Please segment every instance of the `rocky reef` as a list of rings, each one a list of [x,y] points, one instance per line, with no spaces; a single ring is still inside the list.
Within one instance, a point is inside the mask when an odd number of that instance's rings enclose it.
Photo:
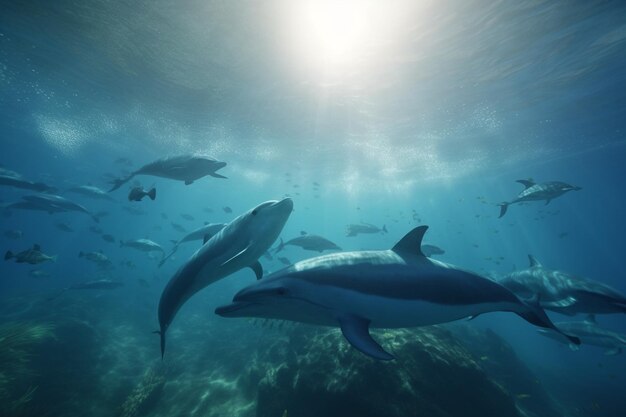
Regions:
[[[312,332],[302,332],[292,335],[289,344],[276,344],[266,357],[276,365],[268,367],[258,387],[257,417],[281,416],[287,409],[289,414],[306,417],[357,415],[361,417],[387,416],[464,417],[493,415],[502,416],[520,416],[515,401],[501,386],[490,379],[471,352],[447,330],[435,326],[422,329],[373,332],[375,337],[398,358],[390,363],[372,360],[350,347],[338,330],[320,330]]]

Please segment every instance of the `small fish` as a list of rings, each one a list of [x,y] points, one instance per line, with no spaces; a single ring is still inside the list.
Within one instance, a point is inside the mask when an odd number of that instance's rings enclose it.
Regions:
[[[277,259],[282,263],[285,265],[290,265],[292,264],[290,260],[288,258],[284,257],[278,257]]]
[[[143,198],[147,196],[153,201],[156,199],[156,189],[157,188],[153,187],[147,191],[143,187],[139,186],[140,187],[133,187],[130,191],[128,195],[128,200],[137,202],[142,201]]]
[[[301,230],[300,233],[301,236],[303,236],[307,235],[307,232],[303,230]]]
[[[15,240],[19,239],[23,237],[23,232],[20,230],[7,230],[2,234],[6,237]]]
[[[232,213],[233,211],[229,206],[225,206],[224,208],[223,206],[223,211],[226,213]]]
[[[133,207],[123,206],[122,208],[129,213],[133,215],[143,215],[147,214],[147,212],[143,210]]]
[[[37,270],[33,270],[29,271],[29,276],[33,277],[34,278],[43,278],[48,277],[51,275],[47,272],[42,270],[36,269]]]
[[[104,269],[109,269],[113,268],[113,264],[109,258],[101,252],[82,252],[82,251],[78,254],[79,258],[84,258],[96,264],[99,268]]]
[[[181,213],[180,216],[184,219],[189,221],[193,221],[196,219],[193,216],[185,213]]]
[[[104,234],[100,237],[102,237],[102,239],[108,242],[113,243],[115,242],[115,237],[109,234]]]
[[[22,263],[37,264],[42,263],[47,261],[51,261],[56,262],[57,258],[57,255],[51,256],[44,254],[38,244],[36,244],[31,248],[15,254],[10,250],[6,252],[4,258],[6,262],[6,260],[15,259],[15,263]]]
[[[177,231],[181,233],[187,233],[187,231],[182,225],[172,222],[171,221],[171,226]]]
[[[56,226],[56,228],[62,231],[67,232],[74,232],[74,231],[68,224],[64,223],[57,223]]]

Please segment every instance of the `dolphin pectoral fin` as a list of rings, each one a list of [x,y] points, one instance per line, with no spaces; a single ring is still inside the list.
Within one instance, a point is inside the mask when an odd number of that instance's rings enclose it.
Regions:
[[[213,177],[218,178],[226,179],[228,178],[224,176],[216,173],[215,172],[213,173],[208,174]]]
[[[622,351],[622,349],[618,347],[604,351],[604,355],[609,356],[614,356],[620,354]]]
[[[577,345],[573,343],[569,343],[568,345],[571,351],[578,351],[580,349],[579,345]]]
[[[379,360],[391,360],[395,358],[383,349],[371,336],[369,333],[369,327],[370,321],[361,317],[353,316],[345,316],[338,319],[344,336],[353,347],[366,355]]]
[[[258,281],[259,280],[263,277],[263,270],[262,266],[259,261],[258,261],[253,264],[250,267],[254,272]]]
[[[498,204],[500,208],[500,213],[498,218],[499,218],[503,217],[506,213],[509,205],[509,203],[505,202]]]
[[[420,226],[415,228],[408,233],[397,243],[393,246],[392,251],[393,251],[399,254],[408,254],[415,255],[423,257],[425,256],[421,250],[421,246],[424,234],[425,234],[429,226]]]
[[[184,181],[185,185],[189,185],[193,183],[193,180],[186,180]]]

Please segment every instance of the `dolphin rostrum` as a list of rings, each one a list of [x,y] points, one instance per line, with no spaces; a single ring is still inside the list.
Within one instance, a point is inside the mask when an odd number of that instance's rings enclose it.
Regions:
[[[227,165],[225,162],[221,162],[205,156],[197,155],[183,155],[179,156],[162,158],[146,165],[133,172],[125,178],[113,180],[113,187],[108,191],[110,192],[119,188],[124,184],[137,175],[148,175],[184,181],[187,186],[196,180],[208,175],[217,178],[227,178],[215,172]]]
[[[626,346],[626,335],[621,334],[606,330],[599,327],[593,314],[591,314],[583,321],[554,323],[563,332],[578,337],[583,345],[587,344],[606,348],[605,355],[618,355]],[[567,343],[572,350],[578,350],[579,346],[570,344],[568,340],[562,337],[562,335],[551,330],[540,329],[538,333],[563,343]]]
[[[189,298],[205,287],[241,269],[249,267],[255,272],[257,279],[261,278],[263,273],[261,265],[258,260],[270,247],[281,232],[293,209],[293,202],[289,197],[279,201],[268,201],[240,215],[225,226],[202,246],[176,273],[169,281],[161,296],[158,309],[162,357],[165,349],[165,338],[166,332],[178,311]]]
[[[545,267],[532,255],[528,255],[530,264],[527,269],[515,271],[501,278],[498,282],[521,297],[538,294],[540,298],[542,308],[563,314],[572,315],[581,313],[594,314],[626,313],[626,297],[615,289],[605,284],[557,270],[552,270]]]
[[[439,324],[494,311],[509,311],[517,314],[534,325],[556,329],[543,310],[533,301],[522,301],[506,288],[486,278],[424,256],[420,250],[421,242],[428,226],[421,226],[412,230],[390,250],[347,252],[325,255],[298,262],[243,289],[235,295],[232,304],[217,308],[216,314],[226,317],[260,317],[295,321],[328,326],[339,326],[350,344],[363,353],[376,359],[387,360],[394,359],[369,334],[369,328],[390,328],[413,327]],[[572,343],[580,343],[579,339],[568,336]]]
[[[546,206],[551,200],[573,190],[577,191],[583,189],[580,187],[571,185],[563,182],[555,181],[537,184],[531,180],[517,180],[518,183],[524,185],[525,189],[513,200],[509,202],[504,202],[499,204],[500,208],[500,213],[499,218],[503,217],[506,213],[509,205],[521,202],[546,200]]]

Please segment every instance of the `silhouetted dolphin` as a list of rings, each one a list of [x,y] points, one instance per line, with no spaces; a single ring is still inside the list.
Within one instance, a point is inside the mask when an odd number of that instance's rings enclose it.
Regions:
[[[626,335],[617,333],[603,329],[599,327],[593,314],[591,314],[583,321],[555,323],[556,327],[568,334],[578,337],[583,345],[587,344],[607,348],[604,355],[616,355],[622,352],[622,348],[626,348]],[[558,341],[569,345],[572,350],[579,350],[578,345],[573,345],[559,333],[549,330],[540,329],[539,333]]]
[[[249,267],[253,269],[258,279],[262,277],[262,268],[258,260],[271,246],[282,230],[293,209],[293,200],[286,198],[280,201],[268,201],[242,214],[229,223],[202,246],[178,271],[170,280],[162,293],[158,308],[161,342],[161,352],[163,357],[165,346],[165,334],[178,311],[186,301],[196,293],[210,284],[219,280],[243,268]]]
[[[108,192],[114,191],[137,175],[148,175],[184,181],[187,185],[198,179],[208,175],[217,178],[227,178],[215,172],[227,165],[225,162],[221,162],[205,156],[195,155],[181,155],[183,156],[168,157],[160,159],[144,166],[133,172],[125,178],[113,180],[113,186]]]
[[[315,251],[322,252],[325,250],[342,250],[336,244],[321,236],[305,234],[297,237],[285,242],[281,238],[279,246],[275,249],[275,253],[277,253],[284,249],[285,246],[289,245],[298,246],[305,250]]]
[[[626,313],[626,297],[615,289],[605,284],[585,278],[572,275],[562,271],[549,269],[545,267],[531,255],[528,255],[530,265],[528,269],[512,272],[497,281],[521,297],[528,296],[532,294],[538,294],[540,298],[540,303],[543,308],[567,315],[573,315],[581,313],[594,314]]]
[[[369,334],[369,327],[386,328],[414,327],[443,323],[494,311],[509,311],[517,314],[534,325],[556,329],[543,310],[533,301],[523,302],[506,288],[484,277],[426,257],[420,252],[421,242],[427,226],[421,226],[412,230],[390,250],[335,253],[304,260],[268,276],[238,292],[230,305],[216,309],[216,314],[227,317],[261,317],[340,327],[347,340],[359,351],[376,359],[387,360],[394,359]],[[569,337],[573,343],[580,343],[578,339]]]
[[[23,196],[21,201],[15,203],[11,203],[3,208],[8,209],[21,209],[45,211],[49,213],[64,212],[75,211],[84,213],[90,216],[94,221],[99,222],[99,218],[90,212],[84,207],[65,198],[57,195],[47,194],[39,194],[37,195],[33,195]]]
[[[526,187],[513,201],[500,203],[500,213],[499,218],[503,217],[506,213],[509,205],[520,202],[545,200],[547,205],[551,200],[564,194],[569,191],[575,190],[577,191],[582,189],[581,187],[573,186],[563,182],[556,181],[537,184],[531,180],[517,180],[516,182],[520,183]]]
[[[0,173],[0,185],[12,186],[16,188],[32,190],[40,192],[52,192],[55,190],[54,188],[42,183],[36,183],[26,180],[22,178],[18,175],[9,175]]]

